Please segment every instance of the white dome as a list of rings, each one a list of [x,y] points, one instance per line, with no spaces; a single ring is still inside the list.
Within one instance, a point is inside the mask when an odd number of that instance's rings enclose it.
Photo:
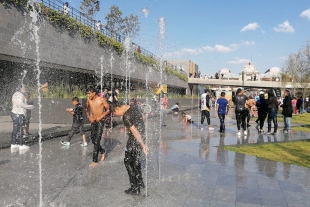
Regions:
[[[242,71],[246,73],[247,74],[253,74],[253,73],[257,74],[258,72],[255,66],[250,63],[244,66]]]

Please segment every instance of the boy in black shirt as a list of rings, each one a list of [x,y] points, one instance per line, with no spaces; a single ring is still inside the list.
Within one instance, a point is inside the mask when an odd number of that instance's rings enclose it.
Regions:
[[[66,111],[71,114],[73,115],[73,122],[71,130],[69,134],[68,133],[67,141],[61,141],[62,144],[69,147],[71,139],[75,133],[79,130],[82,137],[83,143],[82,141],[81,146],[87,146],[86,137],[85,133],[84,132],[83,110],[83,108],[79,101],[78,97],[74,97],[72,100],[72,105],[73,103],[74,108],[66,108]]]
[[[125,190],[125,193],[133,195],[140,195],[140,188],[144,188],[144,185],[142,176],[140,159],[141,153],[141,148],[146,155],[149,149],[144,143],[142,136],[144,136],[145,132],[145,127],[142,115],[139,111],[137,107],[133,107],[124,103],[116,102],[111,105],[111,112],[116,116],[123,116],[123,121],[127,131],[128,139],[126,146],[125,153],[124,163],[128,173],[131,187],[127,190]]]

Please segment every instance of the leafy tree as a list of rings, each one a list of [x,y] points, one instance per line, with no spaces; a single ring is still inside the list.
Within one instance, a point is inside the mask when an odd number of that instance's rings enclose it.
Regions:
[[[100,1],[96,0],[83,0],[81,3],[80,9],[82,10],[84,14],[92,18],[94,18],[94,17],[96,13],[96,12],[100,11]]]
[[[116,7],[115,5],[110,8],[110,13],[108,13],[105,17],[106,23],[105,28],[113,34],[120,33],[123,29],[123,24],[122,13],[117,6]]]
[[[113,35],[118,34],[129,37],[134,38],[140,30],[140,24],[138,20],[138,16],[131,14],[127,17],[122,17],[122,13],[118,7],[114,5],[110,9],[110,13],[108,13],[105,17],[106,23],[105,28],[113,34]]]
[[[140,30],[140,24],[138,20],[138,16],[136,16],[132,14],[129,15],[131,16],[123,18],[124,28],[122,34],[128,37],[133,38],[137,35]]]

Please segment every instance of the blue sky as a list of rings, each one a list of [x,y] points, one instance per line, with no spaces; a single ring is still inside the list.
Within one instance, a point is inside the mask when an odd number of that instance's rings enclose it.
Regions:
[[[234,73],[239,73],[244,65],[251,61],[257,68],[260,73],[264,73],[268,68],[277,67],[281,68],[289,54],[297,52],[301,47],[306,45],[306,41],[310,39],[310,0],[304,0],[200,0],[195,0],[191,1],[181,0],[101,0],[101,11],[96,15],[96,19],[100,19],[105,24],[104,17],[109,11],[109,8],[113,5],[118,6],[125,16],[132,14],[139,16],[140,28],[139,36],[133,41],[159,56],[163,56],[165,59],[178,60],[190,60],[196,63],[203,74],[214,75],[214,73],[223,68],[228,68]],[[163,39],[159,39],[159,26],[158,21],[160,17],[165,17],[165,35]],[[78,9],[80,0],[74,0],[68,3]],[[149,13],[147,16],[142,12],[143,8],[148,8]],[[161,43],[165,46],[160,47]]]

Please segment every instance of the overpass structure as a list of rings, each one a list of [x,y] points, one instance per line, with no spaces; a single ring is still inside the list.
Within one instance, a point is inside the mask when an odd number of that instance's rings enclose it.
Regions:
[[[303,84],[298,83],[294,83],[290,82],[286,83],[282,83],[281,81],[263,81],[259,80],[255,81],[243,81],[239,79],[240,80],[220,79],[211,79],[193,78],[189,78],[188,80],[188,84],[191,85],[212,85],[223,86],[242,87],[261,88],[289,88],[287,89],[294,88],[300,88],[305,87],[301,85]],[[310,87],[310,84],[308,84],[308,87]]]

